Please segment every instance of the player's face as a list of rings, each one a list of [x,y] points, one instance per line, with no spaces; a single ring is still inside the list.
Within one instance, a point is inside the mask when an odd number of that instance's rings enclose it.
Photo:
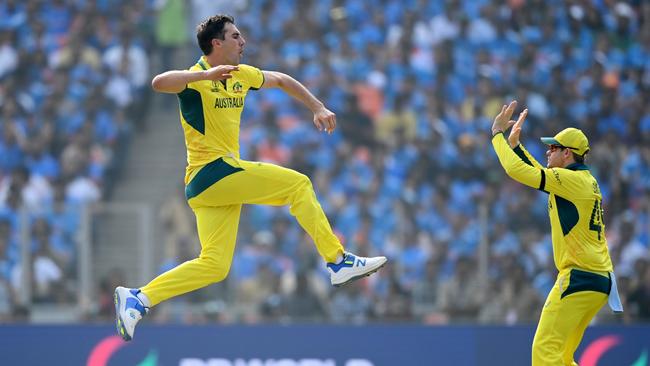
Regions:
[[[230,23],[226,23],[224,29],[224,40],[220,42],[221,44],[219,51],[228,64],[233,65],[238,65],[241,59],[246,41],[234,24]]]
[[[547,159],[547,167],[549,168],[564,167],[564,155],[567,148],[555,145],[549,145],[549,148],[546,153]]]

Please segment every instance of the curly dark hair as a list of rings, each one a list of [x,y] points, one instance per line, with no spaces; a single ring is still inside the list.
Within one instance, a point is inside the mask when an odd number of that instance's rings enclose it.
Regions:
[[[234,18],[229,15],[218,14],[210,17],[202,22],[197,27],[197,38],[198,44],[204,54],[207,55],[212,52],[213,47],[211,43],[212,39],[217,38],[223,40],[225,39],[225,30],[224,30],[226,23],[230,23],[234,24]]]

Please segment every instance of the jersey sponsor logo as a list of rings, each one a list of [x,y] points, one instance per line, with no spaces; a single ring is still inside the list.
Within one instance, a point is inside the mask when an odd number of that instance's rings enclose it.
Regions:
[[[243,97],[231,98],[233,97],[226,97],[224,98],[217,98],[215,99],[214,108],[220,108],[218,109],[227,108],[242,108],[244,104],[244,100]]]

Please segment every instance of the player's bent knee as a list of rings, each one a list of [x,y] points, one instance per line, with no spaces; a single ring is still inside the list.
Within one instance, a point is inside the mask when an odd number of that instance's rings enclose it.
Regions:
[[[211,257],[207,256],[203,256],[199,258],[208,269],[209,270],[204,271],[202,276],[204,276],[209,283],[215,283],[223,281],[228,275],[230,269],[230,265],[224,265],[217,260]]]
[[[305,175],[299,173],[291,196],[291,201],[295,201],[297,199],[306,195],[315,194],[314,191],[311,180]]]

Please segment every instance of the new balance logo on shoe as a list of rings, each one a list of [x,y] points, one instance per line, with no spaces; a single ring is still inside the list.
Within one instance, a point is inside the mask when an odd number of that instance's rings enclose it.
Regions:
[[[342,286],[355,280],[371,275],[382,267],[387,261],[386,257],[382,256],[376,257],[359,257],[351,253],[345,253],[342,261],[338,263],[328,263],[327,268],[330,273],[332,286]]]

